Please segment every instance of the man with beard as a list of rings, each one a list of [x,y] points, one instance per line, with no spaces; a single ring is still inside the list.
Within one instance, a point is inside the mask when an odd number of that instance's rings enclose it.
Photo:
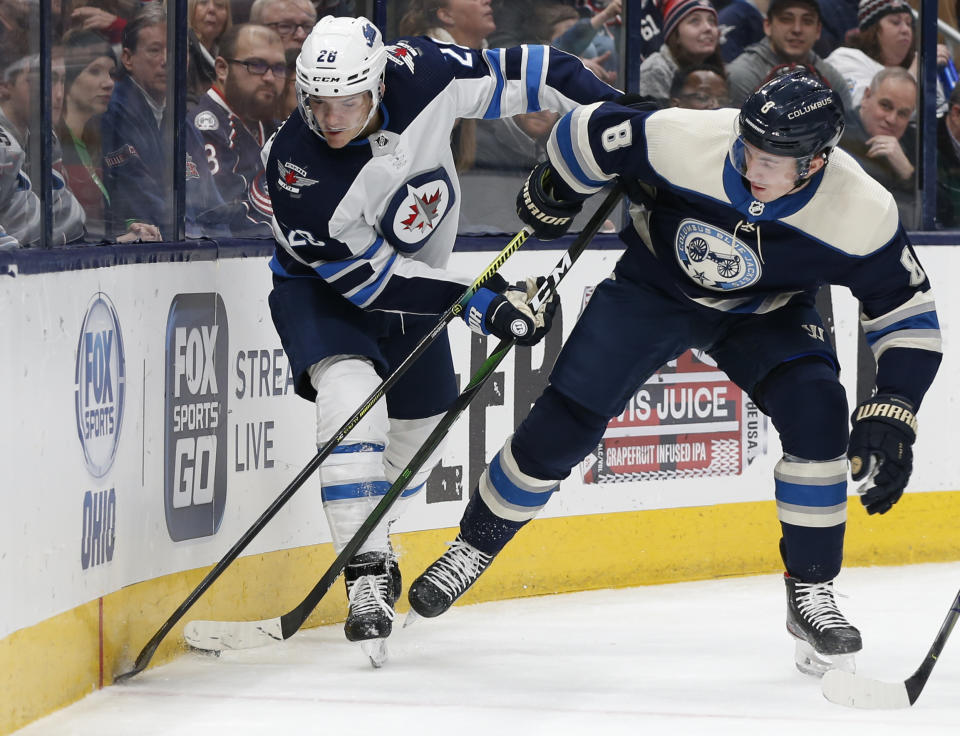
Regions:
[[[221,40],[215,64],[216,83],[188,113],[188,119],[203,140],[207,164],[224,202],[240,206],[245,210],[246,227],[240,217],[230,219],[233,235],[270,237],[270,200],[264,184],[260,150],[275,128],[272,118],[277,100],[282,92],[287,69],[283,41],[276,32],[262,25],[244,24],[230,28]]]

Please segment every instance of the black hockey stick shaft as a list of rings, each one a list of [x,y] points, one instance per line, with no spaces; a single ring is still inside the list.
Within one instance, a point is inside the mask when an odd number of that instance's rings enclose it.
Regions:
[[[468,287],[459,300],[446,310],[435,325],[403,361],[367,398],[356,411],[323,446],[254,523],[238,540],[161,626],[140,652],[132,669],[115,677],[114,681],[121,681],[141,672],[146,668],[163,639],[199,598],[221,575],[362,419],[446,328],[453,319],[461,314],[472,297],[487,279],[499,270],[505,261],[524,244],[533,231],[525,226],[504,248],[475,281]]]
[[[280,617],[282,637],[285,641],[297,632],[339,576],[349,561],[384,517],[415,475],[447,434],[450,428],[476,396],[515,343],[514,339],[501,341],[485,361],[383,497],[327,570],[299,605]],[[557,286],[579,257],[620,200],[622,190],[619,183],[608,195],[541,286],[530,304],[535,311],[556,292]]]
[[[958,592],[940,629],[924,660],[914,674],[905,681],[908,698],[911,705],[915,703],[926,683],[946,643],[960,616],[960,592]]]

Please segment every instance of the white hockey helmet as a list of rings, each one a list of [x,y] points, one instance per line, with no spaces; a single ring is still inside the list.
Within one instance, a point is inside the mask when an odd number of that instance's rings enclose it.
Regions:
[[[368,90],[372,95],[372,106],[364,127],[376,113],[380,99],[380,93],[387,57],[381,34],[375,25],[362,16],[357,18],[325,16],[319,20],[305,40],[296,62],[296,84],[298,103],[301,114],[312,130],[322,137],[322,133],[309,105],[309,96],[349,96]]]

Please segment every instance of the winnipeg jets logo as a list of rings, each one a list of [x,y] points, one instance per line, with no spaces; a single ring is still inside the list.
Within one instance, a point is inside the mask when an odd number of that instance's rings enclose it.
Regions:
[[[438,219],[441,202],[439,187],[431,196],[421,196],[408,185],[408,190],[414,201],[410,206],[410,214],[402,223],[407,230],[413,230],[418,229],[422,231],[425,227],[433,229],[434,221]]]
[[[387,47],[388,60],[395,64],[406,66],[410,72],[414,72],[414,60],[421,52],[409,44],[402,41],[394,45]]]
[[[299,197],[301,188],[311,186],[318,183],[318,179],[308,178],[305,170],[291,163],[278,161],[277,165],[280,176],[277,182],[278,186],[289,192],[295,197]]]
[[[444,219],[454,206],[456,194],[448,173],[442,168],[417,175],[407,180],[393,195],[380,219],[381,231],[386,239],[398,250],[406,252],[415,252],[424,246],[429,239],[441,226]]]

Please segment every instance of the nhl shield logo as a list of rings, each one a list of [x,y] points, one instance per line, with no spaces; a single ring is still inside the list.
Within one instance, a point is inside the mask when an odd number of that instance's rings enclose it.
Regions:
[[[705,288],[717,291],[727,291],[745,288],[757,282],[761,275],[760,263],[754,252],[739,239],[735,240],[731,234],[706,223],[691,219],[685,219],[678,226],[675,243],[675,253],[679,264],[693,282]]]

